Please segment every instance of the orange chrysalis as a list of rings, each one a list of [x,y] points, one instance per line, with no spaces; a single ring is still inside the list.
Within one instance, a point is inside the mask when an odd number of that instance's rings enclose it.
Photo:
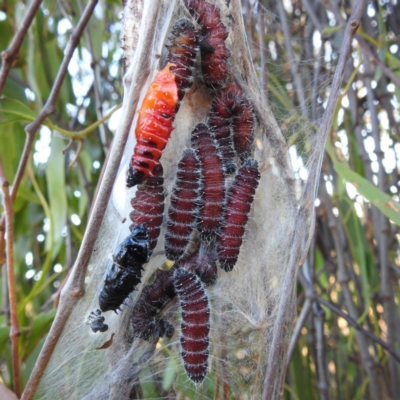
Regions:
[[[127,186],[131,187],[143,182],[149,175],[153,175],[154,168],[159,165],[159,160],[166,145],[173,129],[173,123],[177,108],[178,102],[178,90],[175,76],[170,70],[171,65],[169,62],[166,67],[157,74],[154,80],[151,84],[145,96],[140,110],[135,132],[137,142],[135,146],[133,155],[129,167],[127,181]]]

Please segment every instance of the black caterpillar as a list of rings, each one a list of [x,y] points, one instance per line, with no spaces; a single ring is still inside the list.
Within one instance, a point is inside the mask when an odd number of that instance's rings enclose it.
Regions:
[[[148,231],[145,224],[141,224],[134,228],[131,233],[117,248],[113,256],[113,263],[107,273],[104,284],[99,296],[99,304],[100,308],[103,312],[112,310],[116,312],[129,294],[134,290],[136,285],[141,282],[141,271],[144,263],[148,262],[150,250],[149,245],[150,239]]]

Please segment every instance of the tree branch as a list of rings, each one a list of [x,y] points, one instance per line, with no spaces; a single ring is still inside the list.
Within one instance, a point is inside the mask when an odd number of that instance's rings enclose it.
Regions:
[[[324,305],[332,311],[344,319],[352,326],[362,333],[370,339],[377,343],[383,348],[400,364],[400,355],[395,352],[390,346],[390,345],[370,332],[369,330],[365,329],[352,318],[347,314],[342,311],[333,304],[319,296],[316,297],[319,303]]]
[[[8,288],[10,312],[11,328],[10,333],[12,356],[13,371],[14,391],[18,398],[21,393],[20,368],[20,365],[18,349],[18,343],[20,334],[17,311],[17,303],[15,281],[13,255],[13,214],[12,203],[9,192],[9,184],[5,176],[2,160],[0,155],[0,184],[3,195],[4,210],[6,226],[6,251],[7,279]]]
[[[2,67],[0,71],[0,96],[3,91],[8,75],[12,66],[14,62],[17,58],[19,50],[21,46],[29,28],[33,20],[42,1],[43,0],[32,0],[32,1],[12,41],[8,48],[1,53],[2,61]]]
[[[291,308],[296,271],[298,266],[300,249],[304,244],[304,229],[310,228],[310,220],[313,209],[314,196],[318,185],[326,140],[329,134],[333,115],[336,105],[345,68],[351,49],[352,40],[359,26],[366,0],[358,0],[355,4],[344,34],[342,49],[336,69],[329,98],[319,131],[315,142],[313,156],[310,162],[310,174],[302,193],[299,210],[297,216],[293,234],[292,247],[287,269],[282,287],[282,295],[279,302],[277,318],[274,325],[272,342],[268,358],[268,365],[264,383],[263,400],[278,398],[280,389],[281,377],[277,373],[284,374],[286,367],[279,368],[279,364],[286,353],[285,348],[286,344],[282,337],[291,328],[291,322],[287,318],[288,312]],[[304,247],[303,253],[307,250],[307,246]],[[309,232],[310,237],[312,232]]]

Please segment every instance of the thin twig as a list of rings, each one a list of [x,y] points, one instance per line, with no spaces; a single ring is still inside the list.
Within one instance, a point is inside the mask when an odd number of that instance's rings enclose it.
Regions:
[[[93,85],[96,108],[95,106],[97,118],[100,119],[103,117],[103,106],[100,91],[100,83],[99,85],[100,76],[99,65],[98,60],[96,60],[93,44],[92,38],[91,37],[90,30],[86,30],[85,35],[88,48],[92,58],[91,65],[93,72]],[[109,140],[107,134],[108,134],[107,127],[104,123],[99,126],[100,139],[104,149],[106,153],[110,145]],[[81,13],[83,9],[83,5],[81,0],[78,0],[77,3]]]
[[[371,61],[379,67],[382,71],[391,81],[394,84],[400,89],[400,80],[396,74],[388,67],[382,62],[376,53],[371,47],[361,36],[362,35],[357,34],[356,37],[360,45],[363,49],[369,56],[372,60]]]
[[[70,168],[74,167],[73,166],[77,161],[82,150],[83,146],[83,140],[79,140],[78,147],[76,150],[74,158],[70,163],[68,167]]]
[[[25,172],[26,167],[32,148],[35,136],[36,133],[43,121],[50,115],[55,112],[55,105],[68,69],[69,63],[77,46],[79,43],[81,35],[89,20],[98,1],[99,0],[90,0],[81,18],[72,33],[67,45],[63,60],[59,69],[53,86],[47,101],[43,108],[36,119],[25,127],[25,131],[27,135],[23,151],[14,180],[11,191],[11,197],[12,203],[15,199],[20,183]],[[0,221],[0,225],[4,225],[4,216]]]
[[[316,297],[319,303],[324,305],[336,314],[344,319],[352,326],[361,332],[366,336],[373,341],[377,343],[389,353],[396,361],[400,363],[400,355],[395,352],[390,346],[389,344],[373,334],[369,330],[365,329],[352,318],[347,314],[342,311],[333,304],[319,296]]]
[[[327,380],[324,355],[325,353],[324,326],[325,311],[321,307],[318,302],[315,301],[313,304],[313,311],[315,323],[317,342],[317,361],[318,383],[318,387],[320,391],[320,398],[323,400],[327,400],[329,397],[328,385]]]
[[[290,70],[292,76],[293,82],[294,87],[301,111],[304,118],[307,118],[308,114],[307,106],[305,96],[305,90],[303,84],[303,80],[300,71],[299,65],[296,58],[292,45],[292,36],[291,31],[288,24],[288,21],[283,1],[277,1],[276,5],[278,9],[279,16],[284,38],[286,52]]]
[[[264,382],[263,399],[267,400],[278,398],[280,389],[274,384],[281,381],[278,371],[283,374],[286,368],[278,368],[285,352],[284,348],[286,332],[292,326],[288,319],[288,314],[292,307],[293,288],[299,260],[299,253],[303,244],[304,229],[309,227],[314,198],[318,184],[326,140],[330,131],[331,123],[336,105],[345,68],[351,49],[352,40],[359,26],[366,0],[358,0],[355,4],[344,34],[342,49],[336,69],[327,105],[316,140],[313,156],[310,163],[310,175],[304,188],[301,199],[301,206],[298,212],[294,229],[292,244],[292,250],[288,261],[288,265],[281,291],[284,295],[280,298],[277,317],[274,325],[272,341],[268,358],[268,366]],[[307,249],[303,248],[303,252]]]
[[[265,37],[265,16],[261,1],[258,1],[258,20],[259,42],[260,55],[261,73],[261,90],[266,99],[268,98],[268,85],[267,62],[267,47]]]
[[[388,260],[388,235],[389,225],[388,220],[383,213],[374,207],[374,228],[376,237],[378,241],[378,254],[381,276],[381,296],[383,301],[385,320],[387,327],[388,340],[391,347],[396,349],[397,343],[396,331],[397,307],[394,302]],[[381,191],[385,193],[386,178],[383,160],[384,154],[381,148],[381,142],[379,120],[375,104],[375,96],[372,87],[372,69],[369,61],[366,56],[364,60],[365,70],[365,76],[364,81],[367,92],[367,103],[371,118],[372,136],[375,144],[374,153],[376,154],[378,165],[378,186]],[[393,397],[399,392],[398,374],[397,367],[393,359],[389,359],[389,366],[391,386],[391,393]]]
[[[5,176],[2,160],[0,155],[0,184],[3,196],[3,200],[6,226],[6,255],[9,301],[11,326],[10,333],[12,356],[13,371],[14,391],[18,398],[21,393],[20,368],[20,363],[18,351],[18,345],[20,333],[18,320],[16,290],[15,283],[13,253],[13,213],[12,204],[9,192],[9,184]]]
[[[8,75],[12,66],[14,62],[18,56],[19,50],[21,46],[29,28],[37,12],[42,0],[32,0],[32,1],[25,15],[23,20],[22,20],[16,33],[14,36],[12,41],[8,48],[1,53],[2,61],[2,67],[0,71],[0,96],[3,91]]]
[[[99,0],[90,0],[81,17],[78,23],[74,29],[67,44],[63,60],[58,71],[55,81],[49,96],[43,108],[40,112],[36,120],[26,126],[25,130],[28,135],[34,135],[44,120],[56,110],[56,101],[60,92],[62,85],[68,70],[68,66],[74,52],[80,41],[82,33],[88,22],[98,1]]]
[[[306,322],[308,317],[311,310],[312,302],[309,298],[307,298],[303,306],[292,335],[291,340],[288,351],[288,357],[287,355],[288,362],[290,361],[293,356],[295,350],[297,345],[298,340],[301,334],[301,331],[303,327]]]

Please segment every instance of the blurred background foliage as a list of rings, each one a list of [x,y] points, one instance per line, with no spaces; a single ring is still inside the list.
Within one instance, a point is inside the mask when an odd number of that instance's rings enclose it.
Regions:
[[[353,53],[349,61],[341,98],[336,109],[316,203],[316,231],[307,260],[300,269],[297,295],[298,315],[289,349],[290,360],[284,394],[286,399],[373,399],[396,398],[400,392],[399,354],[400,334],[399,301],[400,250],[399,246],[400,132],[399,124],[400,66],[399,56],[400,4],[395,0],[368,1],[362,24],[353,43]],[[123,54],[120,45],[122,6],[119,0],[99,2],[74,54],[56,104],[56,112],[46,120],[36,135],[32,152],[14,203],[14,256],[18,304],[18,317],[22,334],[19,344],[22,378],[22,386],[26,383],[55,314],[60,291],[72,266],[80,245],[98,181],[110,147],[118,118],[118,111],[101,125],[95,124],[122,101]],[[242,0],[244,18],[252,57],[260,76],[260,81],[287,141],[293,168],[300,185],[307,177],[307,155],[313,145],[310,133],[315,132],[323,113],[340,48],[344,25],[351,12],[352,2],[335,0],[269,1]],[[24,126],[38,115],[51,91],[68,39],[86,4],[81,0],[59,1],[45,0],[39,8],[7,80],[0,101],[0,153],[8,181],[13,183],[25,142]],[[1,252],[0,381],[12,388],[8,293],[2,248]],[[0,5],[0,50],[7,49],[30,2],[6,0]],[[143,387],[146,397],[162,396],[155,386]],[[70,141],[71,132],[86,131],[82,140]],[[246,376],[246,363],[255,362],[241,353],[244,380]]]

